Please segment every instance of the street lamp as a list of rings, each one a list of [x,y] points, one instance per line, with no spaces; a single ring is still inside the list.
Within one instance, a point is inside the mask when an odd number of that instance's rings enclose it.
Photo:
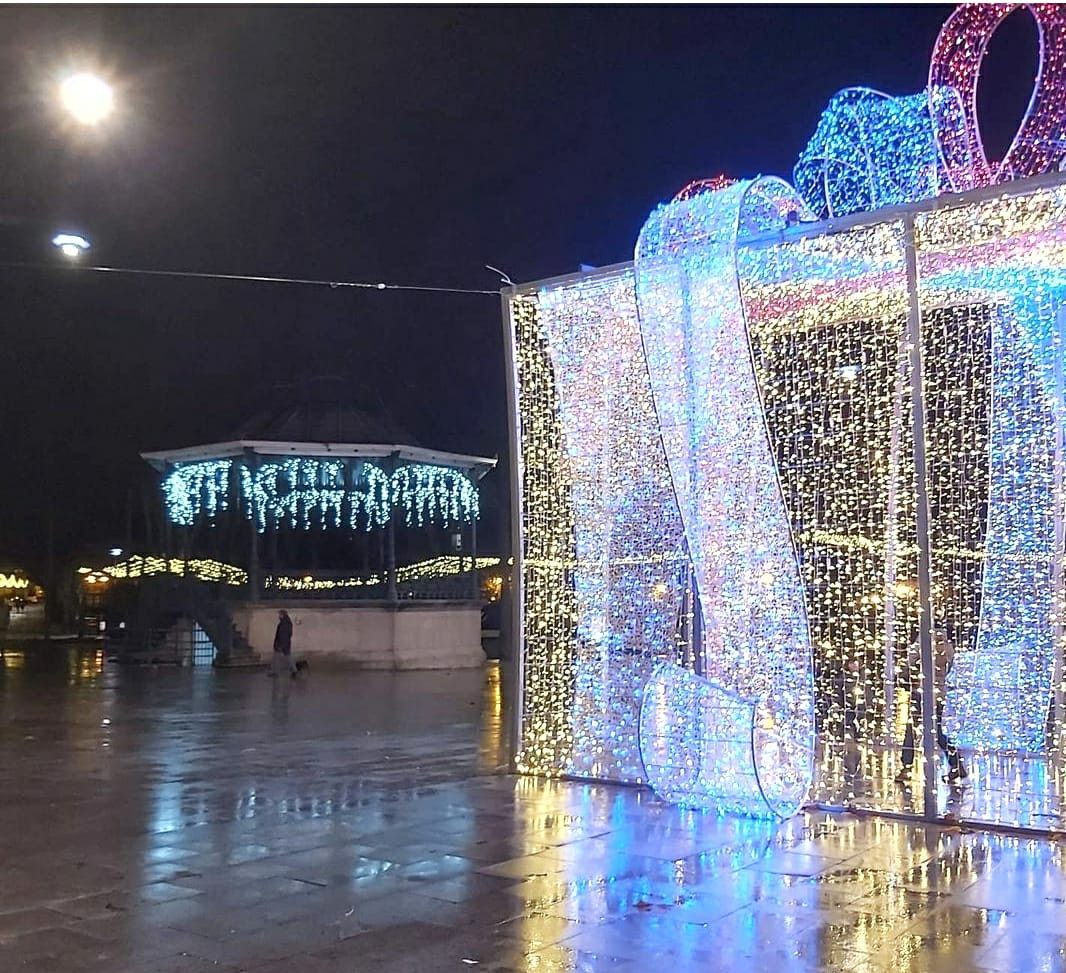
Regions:
[[[69,233],[60,233],[52,238],[52,244],[68,259],[75,260],[91,248],[91,242],[81,235]]]
[[[113,108],[113,92],[111,86],[97,76],[89,73],[79,73],[66,78],[60,86],[60,95],[63,106],[81,124],[89,126],[96,125],[109,115]]]

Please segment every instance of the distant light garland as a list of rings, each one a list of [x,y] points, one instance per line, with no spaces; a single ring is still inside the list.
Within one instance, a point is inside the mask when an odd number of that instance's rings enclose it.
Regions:
[[[118,580],[129,580],[164,574],[193,577],[201,581],[221,583],[234,586],[244,585],[247,581],[247,574],[242,568],[212,559],[187,559],[134,555],[124,560],[95,569],[82,568],[78,571],[86,577],[103,576]]]
[[[265,587],[294,592],[336,591],[351,588],[376,587],[387,583],[386,572],[379,571],[345,577],[317,577],[313,575],[291,576],[282,575],[268,576],[265,580]],[[397,584],[405,584],[453,577],[471,573],[471,561],[470,557],[442,556],[398,567],[395,573]],[[501,565],[501,558],[488,556],[476,558],[475,571]]]
[[[162,485],[168,516],[175,525],[192,526],[201,515],[211,519],[229,508],[231,490],[235,490],[246,515],[262,533],[269,525],[303,529],[348,527],[367,531],[387,525],[395,508],[401,510],[408,526],[443,525],[474,522],[480,515],[478,489],[469,476],[461,470],[427,464],[407,464],[389,473],[373,463],[363,462],[350,468],[340,460],[300,457],[291,457],[251,464],[229,460],[209,460],[177,465],[165,475]]]
[[[118,580],[136,579],[161,574],[185,575],[204,581],[238,586],[247,583],[247,574],[242,568],[212,559],[184,559],[134,555],[124,560],[98,568],[82,567],[78,572],[83,578],[102,577]],[[297,577],[279,575],[265,578],[265,587],[300,592],[335,590],[340,588],[373,586],[386,583],[385,572],[372,572],[364,575],[341,578],[319,577],[307,574]],[[452,577],[471,572],[471,558],[455,555],[445,555],[401,566],[395,570],[398,584]],[[29,587],[29,581],[0,573],[0,587]],[[476,570],[499,566],[503,559],[493,556],[483,556],[476,559]],[[23,582],[9,585],[5,581]]]

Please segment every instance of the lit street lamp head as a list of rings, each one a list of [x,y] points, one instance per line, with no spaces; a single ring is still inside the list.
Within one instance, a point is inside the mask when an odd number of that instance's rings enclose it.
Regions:
[[[91,243],[84,237],[76,234],[64,233],[58,233],[52,240],[52,244],[66,257],[73,260],[78,259],[82,254],[91,248]]]
[[[80,73],[71,76],[62,82],[60,92],[62,103],[68,112],[80,123],[91,126],[97,124],[109,115],[113,108],[113,93],[111,87],[104,81],[95,75],[87,73]]]

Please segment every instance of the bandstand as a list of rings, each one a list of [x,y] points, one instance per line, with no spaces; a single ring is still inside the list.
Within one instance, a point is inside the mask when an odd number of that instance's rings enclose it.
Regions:
[[[286,608],[295,624],[294,649],[299,655],[340,657],[373,668],[456,668],[483,664],[479,570],[485,566],[477,551],[477,525],[481,509],[478,481],[496,465],[494,459],[427,449],[387,421],[336,402],[303,402],[274,410],[241,427],[236,439],[141,454],[159,473],[169,535],[167,546],[181,565],[206,557],[245,568],[225,586],[233,625],[258,654],[270,653],[278,608]]]

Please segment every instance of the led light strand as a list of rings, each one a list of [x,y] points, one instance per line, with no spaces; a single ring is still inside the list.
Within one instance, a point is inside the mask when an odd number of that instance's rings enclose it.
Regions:
[[[239,495],[247,518],[254,519],[260,533],[269,526],[308,529],[314,526],[324,529],[345,526],[368,531],[388,524],[394,507],[403,509],[406,524],[421,526],[431,523],[445,525],[474,522],[480,515],[478,488],[465,472],[446,467],[415,463],[397,468],[391,475],[373,463],[361,463],[352,473],[352,483],[346,483],[347,467],[341,460],[291,457],[251,465],[222,459],[177,465],[165,476],[162,487],[169,519],[180,526],[192,526],[201,515],[211,518],[228,509],[231,471],[236,467]]]
[[[687,563],[680,520],[658,428],[636,314],[631,274],[620,278],[547,288],[537,294],[538,316],[554,375],[562,455],[575,516],[574,540],[576,557],[565,568],[576,599],[576,683],[572,719],[575,751],[565,773],[638,782],[644,779],[637,730],[641,689],[658,663],[678,654],[673,635]]]
[[[427,523],[454,524],[476,520],[479,514],[479,502],[476,488],[465,473],[450,468],[421,464],[401,466],[391,476],[392,505],[404,511],[407,526],[422,526]]]
[[[952,189],[957,192],[1054,170],[1066,155],[1064,112],[1066,105],[1066,12],[1059,3],[1015,4],[970,3],[959,5],[942,28],[935,44],[928,78],[931,87],[945,86],[959,92],[963,124],[938,124],[938,135],[945,164],[945,172]],[[1039,57],[1034,89],[1024,117],[1003,161],[995,165],[988,160],[978,125],[977,94],[980,71],[989,40],[998,26],[1013,12],[1024,7],[1034,16],[1039,36]]]

